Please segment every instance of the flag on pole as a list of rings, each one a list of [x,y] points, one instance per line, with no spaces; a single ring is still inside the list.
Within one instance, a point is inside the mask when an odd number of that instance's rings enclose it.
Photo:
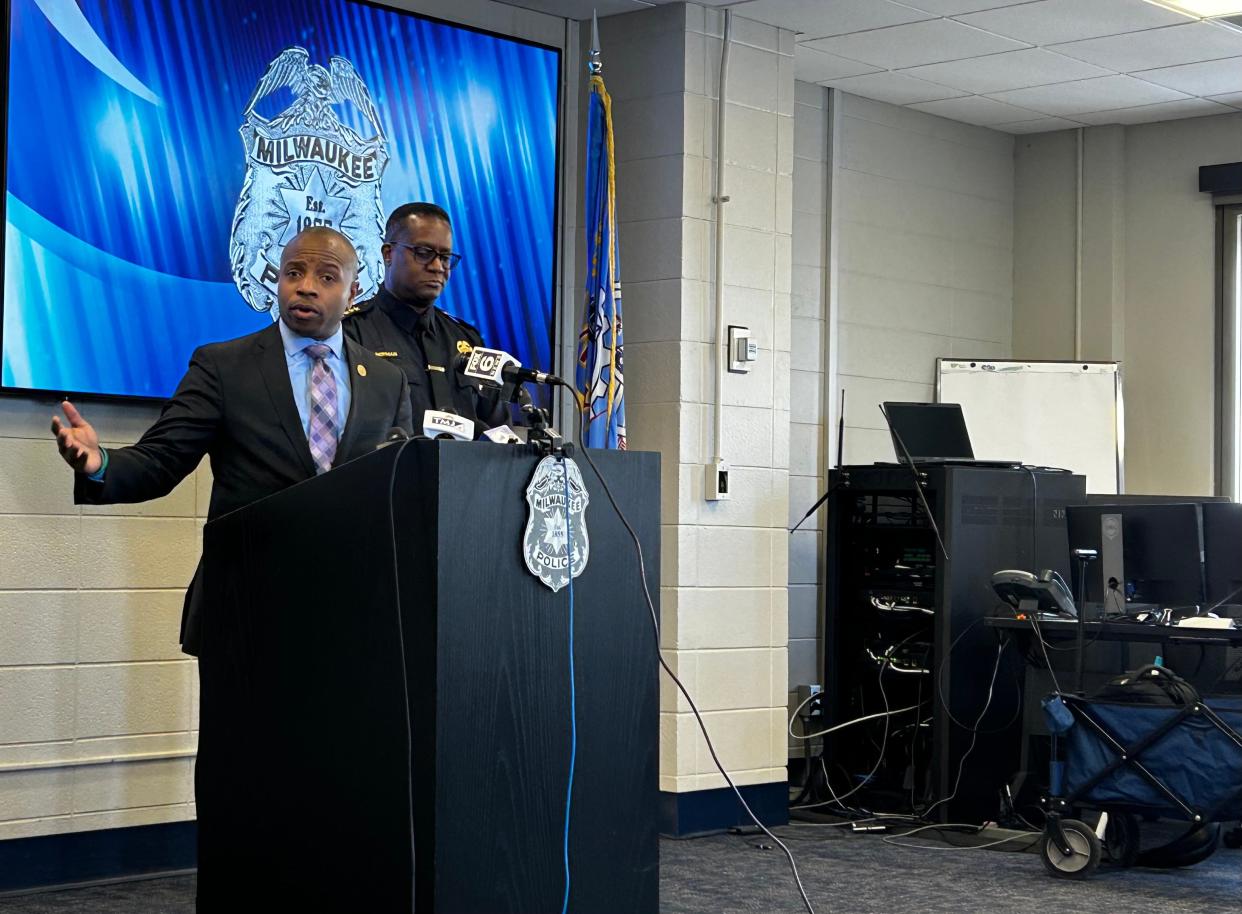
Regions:
[[[580,331],[576,386],[584,414],[582,444],[588,447],[626,449],[621,298],[615,212],[615,163],[611,103],[602,75],[597,22],[593,21],[592,46],[589,55],[590,93],[588,119],[585,197],[585,219],[587,259],[586,301],[583,327]]]

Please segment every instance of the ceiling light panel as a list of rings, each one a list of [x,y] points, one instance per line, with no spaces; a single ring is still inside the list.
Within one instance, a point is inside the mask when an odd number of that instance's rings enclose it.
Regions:
[[[1189,15],[1200,17],[1215,17],[1233,15],[1242,13],[1242,4],[1234,0],[1147,0],[1163,6],[1175,8]]]

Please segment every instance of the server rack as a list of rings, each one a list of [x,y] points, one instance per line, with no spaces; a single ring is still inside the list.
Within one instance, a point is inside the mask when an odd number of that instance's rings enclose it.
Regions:
[[[1055,569],[1068,579],[1070,570],[1064,508],[1085,501],[1085,477],[1055,470],[921,464],[914,468],[898,465],[847,466],[830,474],[824,643],[825,725],[830,727],[872,715],[871,719],[825,735],[819,767],[830,785],[820,797],[873,811],[923,813],[941,821],[980,822],[997,817],[1000,792],[1020,765],[1022,656],[980,621],[999,606],[990,584],[991,573],[1002,568]]]

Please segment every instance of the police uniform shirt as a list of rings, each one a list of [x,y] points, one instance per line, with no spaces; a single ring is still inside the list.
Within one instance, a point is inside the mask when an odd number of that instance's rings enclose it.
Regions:
[[[348,310],[343,323],[346,335],[378,356],[402,369],[408,378],[415,426],[419,426],[427,409],[447,410],[490,427],[508,422],[507,410],[494,391],[483,391],[477,383],[465,377],[455,368],[458,357],[483,344],[481,334],[471,325],[433,306],[421,314],[397,299],[382,285],[376,296]]]

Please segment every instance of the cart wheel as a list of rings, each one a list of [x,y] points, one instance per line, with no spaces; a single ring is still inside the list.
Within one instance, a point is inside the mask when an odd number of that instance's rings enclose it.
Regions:
[[[1049,872],[1058,877],[1081,879],[1091,874],[1098,866],[1101,854],[1101,845],[1093,830],[1083,822],[1075,819],[1062,819],[1060,823],[1062,830],[1071,849],[1071,853],[1067,855],[1062,852],[1051,835],[1047,834],[1043,837],[1041,849],[1044,863]]]
[[[1132,814],[1123,812],[1110,812],[1103,840],[1103,848],[1110,861],[1119,866],[1127,868],[1134,866],[1138,858],[1140,850],[1140,827],[1138,818]]]

